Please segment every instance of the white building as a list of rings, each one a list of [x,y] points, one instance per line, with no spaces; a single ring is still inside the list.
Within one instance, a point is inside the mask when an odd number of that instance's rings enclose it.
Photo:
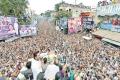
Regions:
[[[87,6],[86,6],[81,3],[77,5],[70,4],[66,3],[61,3],[59,9],[59,11],[68,11],[72,13],[72,17],[79,17],[82,12],[87,12],[91,11],[91,7]]]

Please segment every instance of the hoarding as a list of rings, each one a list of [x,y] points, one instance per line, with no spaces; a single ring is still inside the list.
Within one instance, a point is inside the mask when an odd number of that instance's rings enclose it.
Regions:
[[[34,27],[30,25],[21,25],[20,28],[19,33],[20,31],[20,36],[22,37],[35,35],[37,34],[37,30],[36,27]]]
[[[8,17],[0,16],[0,40],[3,40],[8,38],[12,36],[15,36],[16,35],[16,31],[17,31],[19,30],[15,30],[19,28],[15,28],[14,25],[16,18],[14,17]],[[18,27],[18,26],[17,25],[17,27]]]
[[[81,23],[82,25],[81,21],[81,17],[77,18],[74,18],[68,19],[68,33],[71,33],[69,34],[73,33],[77,33],[77,32],[82,30],[82,28]]]
[[[111,23],[102,23],[100,27],[101,28],[107,30],[113,31],[116,32],[120,32],[120,25],[114,25]]]

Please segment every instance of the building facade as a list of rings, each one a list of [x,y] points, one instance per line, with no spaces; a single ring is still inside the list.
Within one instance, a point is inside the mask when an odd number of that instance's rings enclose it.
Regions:
[[[90,12],[91,11],[91,7],[87,6],[85,6],[81,3],[77,5],[70,4],[66,3],[61,3],[59,7],[59,11],[67,11],[72,13],[72,17],[79,17],[82,12]]]

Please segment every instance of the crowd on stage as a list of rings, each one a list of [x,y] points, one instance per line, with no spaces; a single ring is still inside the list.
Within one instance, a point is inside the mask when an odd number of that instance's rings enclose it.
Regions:
[[[53,29],[51,29],[50,24],[46,23],[43,22],[42,25],[43,27],[40,28],[40,31],[37,36],[22,38],[18,40],[12,42],[8,42],[4,43],[5,42],[0,42],[0,80],[119,80],[120,78],[120,49],[119,47],[115,47],[106,43],[102,43],[101,41],[97,39],[93,39],[89,41],[84,40],[82,37],[83,35],[81,34],[65,35]]]

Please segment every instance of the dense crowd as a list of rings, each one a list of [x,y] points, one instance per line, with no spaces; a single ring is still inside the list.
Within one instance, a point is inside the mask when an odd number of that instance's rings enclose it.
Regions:
[[[85,40],[82,38],[83,34],[81,33],[69,35],[65,35],[60,32],[56,31],[53,24],[52,24],[48,22],[44,21],[39,24],[38,33],[38,35],[36,36],[31,37],[21,38],[12,42],[6,42],[8,43],[1,42],[0,45],[0,80],[5,78],[9,80],[10,79],[27,80],[25,79],[21,79],[19,78],[23,78],[23,73],[25,78],[37,80],[45,80],[43,79],[50,80],[119,80],[120,78],[120,48],[117,48],[111,45],[106,44],[97,39],[93,39],[89,41]]]

